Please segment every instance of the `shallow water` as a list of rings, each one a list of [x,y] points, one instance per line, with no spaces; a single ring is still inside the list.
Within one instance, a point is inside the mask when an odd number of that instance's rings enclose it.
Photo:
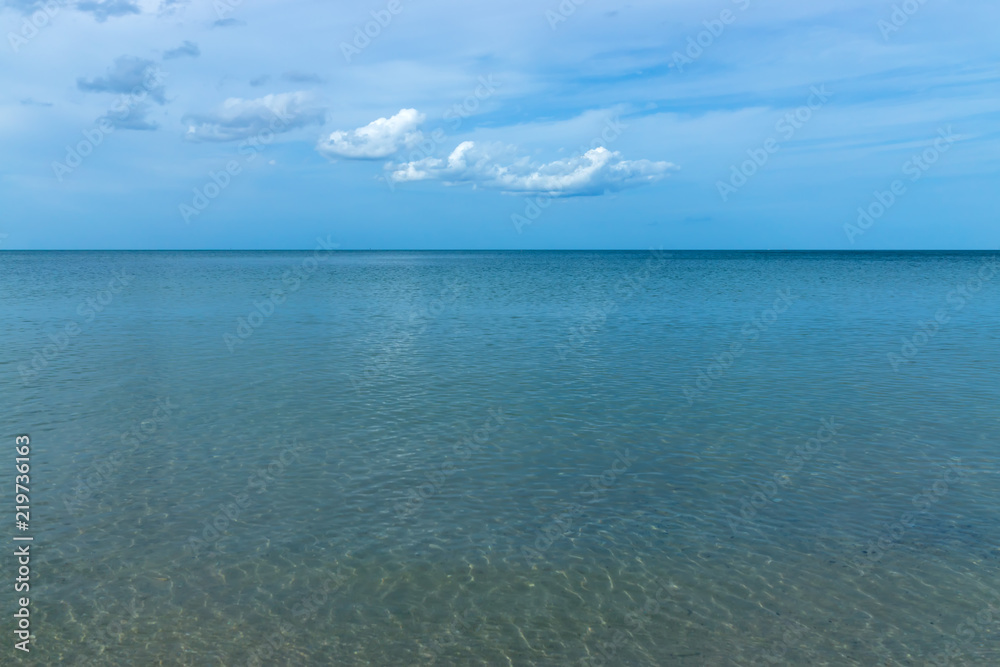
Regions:
[[[948,649],[950,664],[1000,664],[1000,585],[997,444],[1000,427],[1000,271],[993,275],[988,253],[328,252],[0,252],[2,437],[32,436],[32,651],[23,664],[137,665],[351,664],[924,665]],[[129,283],[102,295],[118,270]],[[13,581],[15,565],[8,548],[3,570]],[[10,585],[4,584],[3,607],[15,609]],[[11,632],[3,632],[3,652],[13,652]]]

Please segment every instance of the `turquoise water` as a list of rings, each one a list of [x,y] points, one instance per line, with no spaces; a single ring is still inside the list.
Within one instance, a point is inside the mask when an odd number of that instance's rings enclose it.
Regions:
[[[25,432],[32,437],[32,653],[14,652],[11,585],[4,583],[3,661],[43,665],[467,665],[853,665],[1000,664],[1000,529],[997,445],[1000,434],[1000,274],[990,253],[342,252],[0,252],[2,429],[6,442]],[[8,547],[2,569],[10,583],[16,568]],[[1,480],[12,498],[13,468]]]

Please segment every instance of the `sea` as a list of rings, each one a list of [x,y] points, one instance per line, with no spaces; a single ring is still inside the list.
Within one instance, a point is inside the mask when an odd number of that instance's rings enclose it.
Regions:
[[[321,241],[308,251],[0,252],[0,428],[4,498],[0,648],[4,665],[999,665],[1000,642],[1000,259],[992,252],[413,251],[340,251]],[[15,438],[30,441],[27,493],[15,502]],[[29,598],[28,653],[16,647],[20,598]],[[30,546],[29,590],[16,592],[19,547]],[[14,516],[24,499],[31,520]]]

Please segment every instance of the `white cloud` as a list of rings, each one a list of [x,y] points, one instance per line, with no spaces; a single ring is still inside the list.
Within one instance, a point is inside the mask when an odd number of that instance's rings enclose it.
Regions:
[[[327,138],[320,141],[316,149],[328,158],[342,157],[356,159],[374,159],[388,157],[403,148],[409,148],[419,143],[423,137],[422,133],[416,129],[425,119],[425,115],[414,109],[403,109],[390,118],[380,118],[363,127],[348,131],[335,131]]]
[[[234,141],[269,132],[282,133],[312,124],[323,124],[325,115],[324,110],[314,105],[312,97],[304,91],[290,93],[274,94],[255,99],[230,98],[225,101],[221,109],[214,113],[185,115],[184,121],[189,125],[185,138],[194,141]]]
[[[513,194],[547,194],[551,196],[571,196],[598,195],[655,182],[677,167],[669,162],[642,160],[623,160],[621,154],[602,147],[595,148],[580,156],[543,164],[535,164],[525,157],[510,160],[512,150],[501,146],[481,147],[470,140],[460,144],[446,159],[430,158],[399,164],[390,163],[386,166],[391,180],[398,182],[429,180],[440,180],[447,184],[468,183]]]

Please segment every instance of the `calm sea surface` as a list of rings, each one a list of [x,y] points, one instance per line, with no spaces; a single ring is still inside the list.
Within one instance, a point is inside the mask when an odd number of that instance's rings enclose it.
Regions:
[[[2,562],[2,664],[65,665],[855,665],[1000,664],[1000,266],[990,253],[335,252],[0,252],[0,360],[6,545]],[[14,651],[14,436],[31,435],[31,654]]]

